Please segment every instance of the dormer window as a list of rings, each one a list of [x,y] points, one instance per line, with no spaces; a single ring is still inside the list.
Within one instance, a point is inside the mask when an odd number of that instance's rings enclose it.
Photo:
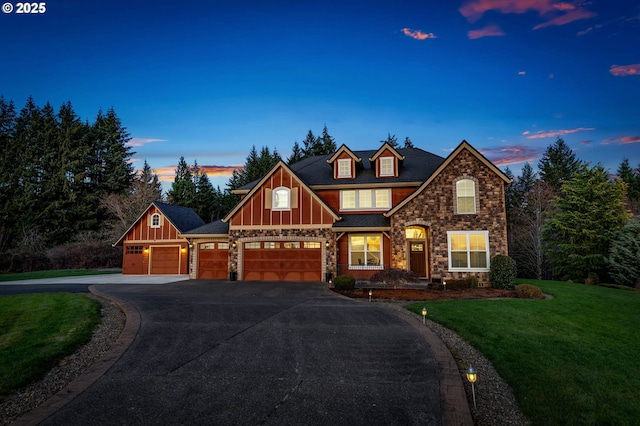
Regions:
[[[291,206],[290,199],[290,189],[285,187],[279,187],[273,190],[273,200],[272,202],[273,210],[290,210]]]
[[[380,170],[379,175],[384,177],[393,176],[394,176],[394,157],[382,157],[379,159],[380,163]]]
[[[338,174],[338,178],[350,178],[352,177],[351,166],[352,160],[350,159],[338,159],[337,162]]]
[[[153,228],[160,228],[161,222],[161,217],[159,213],[153,213],[151,217],[151,223],[150,227]]]

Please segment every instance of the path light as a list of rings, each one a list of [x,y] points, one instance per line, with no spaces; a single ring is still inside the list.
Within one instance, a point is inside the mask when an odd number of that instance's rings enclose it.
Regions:
[[[423,323],[424,324],[426,324],[426,319],[427,311],[426,307],[423,307],[422,311]]]
[[[372,289],[370,289],[368,295],[369,293],[369,301],[371,304],[372,300],[372,296],[373,292]]]
[[[446,291],[446,283],[447,285],[446,281],[447,280],[443,281],[444,291]]]
[[[474,409],[476,409],[477,408],[476,403],[475,392],[474,383],[476,382],[477,378],[477,374],[475,369],[471,366],[470,365],[466,372],[466,376],[468,380],[472,385],[472,393],[473,397]]]

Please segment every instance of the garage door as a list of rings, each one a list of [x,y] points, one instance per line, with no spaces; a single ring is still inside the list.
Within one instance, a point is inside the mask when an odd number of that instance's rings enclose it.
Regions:
[[[180,274],[180,247],[174,246],[172,247],[151,247],[151,256],[150,260],[151,264],[151,274]]]
[[[220,242],[218,243],[203,243],[199,245],[198,260],[198,279],[219,279],[224,280],[228,279],[228,254],[229,244],[225,242],[225,243]]]
[[[248,242],[244,244],[243,279],[250,280],[308,281],[321,281],[322,263],[322,254],[320,242],[270,242]]]

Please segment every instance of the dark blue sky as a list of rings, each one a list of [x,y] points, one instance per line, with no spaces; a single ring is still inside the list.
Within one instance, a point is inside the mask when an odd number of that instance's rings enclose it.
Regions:
[[[357,150],[375,148],[391,132],[402,142],[408,135],[416,146],[445,157],[464,138],[497,164],[519,172],[524,160],[536,166],[541,153],[560,136],[573,148],[580,159],[603,164],[614,172],[624,156],[636,166],[640,161],[640,3],[623,0],[601,0],[569,2],[546,0],[397,1],[135,1],[59,0],[46,2],[44,14],[16,14],[17,2],[10,0],[13,12],[0,14],[0,37],[3,41],[0,94],[21,108],[30,94],[40,106],[49,100],[56,108],[69,99],[81,117],[92,122],[98,110],[113,107],[131,134],[137,168],[145,158],[152,167],[171,181],[179,156],[207,167],[214,184],[225,185],[232,166],[242,164],[251,146],[275,148],[286,158],[295,140],[301,143],[309,129],[319,135],[325,123],[336,142]]]

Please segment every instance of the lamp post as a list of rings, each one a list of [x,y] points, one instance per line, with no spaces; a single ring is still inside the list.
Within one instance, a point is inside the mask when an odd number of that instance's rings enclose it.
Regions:
[[[423,323],[424,324],[426,324],[426,319],[427,311],[426,307],[423,307],[422,311]]]
[[[368,293],[369,297],[369,301],[371,304],[372,300],[372,296],[373,292],[371,288]]]
[[[477,378],[477,373],[475,369],[471,366],[470,365],[466,372],[466,376],[468,380],[472,385],[472,394],[473,398],[474,408],[475,410],[477,408],[476,403],[475,392],[474,383],[476,382]]]

